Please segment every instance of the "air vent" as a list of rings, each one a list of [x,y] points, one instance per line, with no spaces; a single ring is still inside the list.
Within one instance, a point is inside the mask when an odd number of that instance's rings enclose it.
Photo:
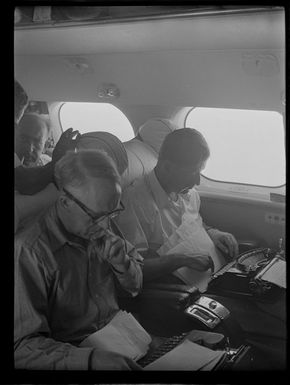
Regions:
[[[86,74],[94,72],[93,71],[93,70],[87,59],[84,57],[77,57],[73,56],[75,57],[65,57],[64,59],[66,63],[66,65],[75,71],[78,72],[82,74]]]

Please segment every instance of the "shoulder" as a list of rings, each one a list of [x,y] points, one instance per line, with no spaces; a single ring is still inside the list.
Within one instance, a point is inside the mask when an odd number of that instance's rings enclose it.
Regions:
[[[24,260],[31,262],[44,263],[48,262],[51,257],[52,253],[51,253],[48,239],[46,235],[43,231],[38,221],[28,226],[24,229],[19,231],[15,236],[15,262],[18,263]]]

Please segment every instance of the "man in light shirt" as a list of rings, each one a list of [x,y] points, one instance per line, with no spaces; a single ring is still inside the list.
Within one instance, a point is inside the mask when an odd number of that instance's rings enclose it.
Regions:
[[[193,186],[200,184],[200,172],[204,168],[210,153],[208,146],[203,136],[196,130],[189,128],[183,128],[172,132],[167,135],[161,147],[156,167],[148,174],[137,180],[124,191],[122,199],[127,209],[118,219],[118,223],[125,236],[145,256],[144,273],[144,279],[149,280],[157,278],[165,279],[165,275],[169,274],[182,267],[187,267],[203,271],[211,267],[211,258],[217,264],[238,256],[238,245],[233,235],[219,230],[210,228],[204,224],[199,213],[200,201],[198,193]],[[185,237],[185,233],[192,231],[192,236]],[[176,281],[176,277],[170,276],[170,280]]]
[[[197,275],[193,270],[199,269],[201,274],[207,275],[205,270],[209,267],[207,256],[211,257],[215,264],[214,270],[238,256],[238,243],[232,234],[212,228],[204,224],[199,213],[200,205],[200,197],[194,186],[200,184],[200,172],[204,167],[210,154],[208,146],[204,138],[197,130],[189,128],[182,128],[174,131],[166,136],[161,146],[156,167],[148,174],[136,181],[124,191],[122,199],[126,209],[118,219],[118,223],[125,236],[142,254],[144,258],[144,282],[156,279],[161,282],[174,283],[188,283],[193,286],[198,286]],[[219,297],[219,301],[230,310],[232,315],[239,323],[245,334],[248,343],[253,346],[260,356],[262,369],[281,369],[285,368],[286,348],[285,298],[284,293],[273,303],[264,303],[251,299],[241,299],[226,297]],[[206,276],[209,280],[210,273]],[[190,266],[190,258],[193,262]]]

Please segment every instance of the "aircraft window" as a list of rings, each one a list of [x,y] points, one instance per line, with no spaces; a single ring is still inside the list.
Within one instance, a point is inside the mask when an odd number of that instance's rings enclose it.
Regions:
[[[89,103],[67,102],[60,107],[60,121],[63,131],[71,127],[83,134],[88,132],[97,131],[105,131],[115,135],[123,142],[132,139],[135,135],[131,124],[125,115],[116,107],[108,103]]]
[[[208,108],[198,108],[191,109],[185,120],[185,126],[194,128],[198,130],[203,134],[209,145],[211,154],[202,175],[208,179],[223,182],[272,187],[277,187],[285,184],[285,157],[284,134],[283,118],[279,113],[271,111],[243,110],[231,109]]]

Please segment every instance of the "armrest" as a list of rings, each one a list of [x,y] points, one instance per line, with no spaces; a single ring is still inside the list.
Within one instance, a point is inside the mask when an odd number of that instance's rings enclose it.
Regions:
[[[191,286],[183,284],[172,284],[160,282],[155,282],[151,281],[153,282],[148,282],[144,284],[143,289],[141,293],[146,290],[165,291],[178,292],[190,294],[195,293],[199,290],[194,286]]]

